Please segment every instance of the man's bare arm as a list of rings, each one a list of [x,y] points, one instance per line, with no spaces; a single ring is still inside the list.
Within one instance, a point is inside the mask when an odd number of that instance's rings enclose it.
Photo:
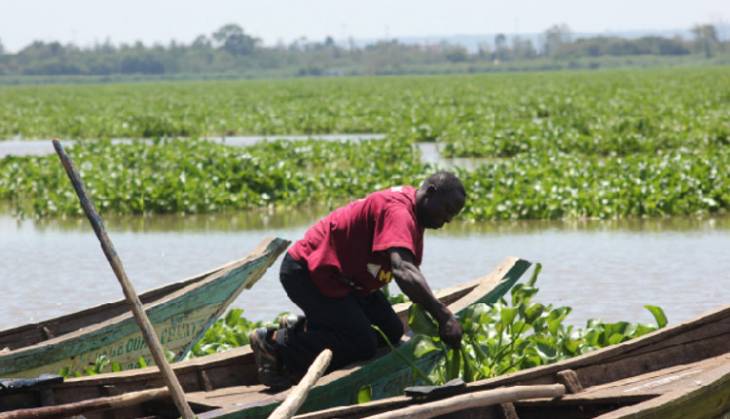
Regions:
[[[391,248],[389,252],[393,274],[400,289],[415,303],[420,305],[436,319],[439,325],[441,338],[450,346],[459,348],[462,334],[461,326],[458,321],[448,308],[435,297],[419,268],[415,265],[415,258],[409,250],[401,248]]]

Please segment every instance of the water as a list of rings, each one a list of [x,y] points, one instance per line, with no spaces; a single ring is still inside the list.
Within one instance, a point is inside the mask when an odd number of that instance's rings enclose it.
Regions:
[[[417,145],[421,154],[421,160],[423,163],[427,163],[438,166],[439,168],[448,170],[457,167],[459,167],[471,170],[486,162],[492,161],[494,159],[486,158],[475,158],[471,157],[465,158],[446,158],[441,155],[440,144],[435,142],[419,142]]]
[[[367,134],[337,134],[317,135],[253,136],[220,137],[208,138],[208,141],[234,146],[249,146],[265,140],[282,140],[293,141],[311,139],[323,141],[348,141],[379,140],[385,138],[385,134]],[[440,155],[439,144],[433,142],[416,143],[423,162],[433,164],[445,169],[460,167],[472,169],[488,159],[472,158],[445,158]],[[0,141],[0,158],[8,156],[37,156],[53,154],[54,150],[50,140],[34,140],[10,139],[9,140]],[[125,138],[112,139],[112,143],[128,143],[136,140]],[[76,141],[72,140],[62,140],[63,147],[71,147]],[[147,138],[141,141],[151,141]]]
[[[386,135],[382,134],[363,133],[361,134],[333,134],[313,135],[247,136],[217,137],[206,138],[208,141],[235,146],[249,146],[265,140],[276,140],[297,141],[309,139],[313,139],[323,141],[350,141],[373,140],[383,139]],[[16,156],[36,156],[53,154],[54,150],[50,140],[25,140],[18,138],[0,140],[0,158],[11,155]],[[149,139],[138,140],[127,138],[116,138],[111,140],[115,144],[137,141],[152,141]],[[62,143],[64,147],[71,147],[76,141],[63,138]]]
[[[730,302],[730,216],[704,219],[682,218],[620,221],[461,223],[453,223],[442,231],[427,231],[425,242],[423,272],[433,288],[447,287],[489,273],[505,256],[514,255],[543,263],[544,269],[539,281],[541,302],[572,306],[571,323],[581,325],[588,319],[651,321],[651,316],[641,307],[645,304],[662,305],[673,325]],[[0,305],[0,329],[33,322],[122,298],[122,293],[86,220],[17,220],[0,209],[0,279],[3,285],[4,304]],[[294,240],[300,238],[307,227],[325,213],[327,209],[303,209],[274,213],[264,211],[209,215],[106,218],[107,227],[128,273],[138,292],[183,279],[245,255],[266,236],[278,236]],[[280,311],[296,309],[287,299],[278,281],[278,261],[254,288],[243,293],[232,305],[244,308],[251,319],[270,319]]]

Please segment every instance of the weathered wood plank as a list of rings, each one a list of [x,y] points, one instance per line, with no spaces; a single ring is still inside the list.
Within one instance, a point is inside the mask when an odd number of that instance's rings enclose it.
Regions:
[[[541,398],[546,397],[550,398],[562,396],[565,392],[564,386],[560,384],[528,386],[515,386],[463,394],[440,400],[421,404],[416,404],[400,409],[371,416],[367,419],[398,419],[402,418],[425,419],[455,412],[505,403],[510,403],[522,399]]]
[[[730,409],[730,354],[721,358],[725,361],[716,363],[714,368],[709,369],[692,378],[691,385],[680,386],[674,390],[657,397],[635,405],[626,407],[601,416],[600,419],[622,419],[626,418],[655,419],[682,419],[686,418],[701,419],[714,419]]]
[[[148,390],[120,395],[83,401],[75,403],[26,409],[22,409],[6,412],[0,412],[0,419],[18,419],[43,418],[66,417],[92,411],[113,408],[119,408],[136,404],[169,396],[169,391],[165,387],[160,389]]]
[[[556,373],[556,378],[558,382],[566,387],[566,391],[571,394],[578,393],[583,391],[583,387],[577,374],[575,371],[568,369],[567,370],[563,370]]]

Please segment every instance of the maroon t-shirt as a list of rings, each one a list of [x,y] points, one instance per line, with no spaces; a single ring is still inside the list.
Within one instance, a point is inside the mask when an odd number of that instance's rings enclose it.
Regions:
[[[362,294],[371,292],[387,284],[392,278],[392,270],[389,256],[386,251],[391,248],[405,248],[413,253],[417,266],[421,263],[423,248],[423,237],[424,229],[418,225],[415,210],[416,188],[401,186],[373,193],[332,212],[307,230],[303,239],[296,242],[287,252],[296,260],[306,262],[312,280],[325,296],[336,298],[345,296],[354,290]]]

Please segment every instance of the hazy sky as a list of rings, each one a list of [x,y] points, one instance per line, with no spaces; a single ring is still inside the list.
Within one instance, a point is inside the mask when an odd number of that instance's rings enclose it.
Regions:
[[[541,32],[554,23],[567,23],[575,32],[595,32],[643,29],[683,29],[700,22],[726,22],[730,17],[730,0],[514,0],[489,1],[463,0],[371,0],[355,2],[344,0],[212,0],[200,1],[178,0],[119,0],[114,2],[101,0],[0,0],[0,40],[6,49],[13,52],[35,40],[70,42],[85,46],[110,38],[115,43],[140,40],[146,43],[176,41],[189,42],[198,34],[209,34],[225,23],[238,23],[248,33],[263,39],[264,43],[288,42],[303,36],[311,40],[319,40],[330,34],[336,39],[411,36],[529,32]]]

